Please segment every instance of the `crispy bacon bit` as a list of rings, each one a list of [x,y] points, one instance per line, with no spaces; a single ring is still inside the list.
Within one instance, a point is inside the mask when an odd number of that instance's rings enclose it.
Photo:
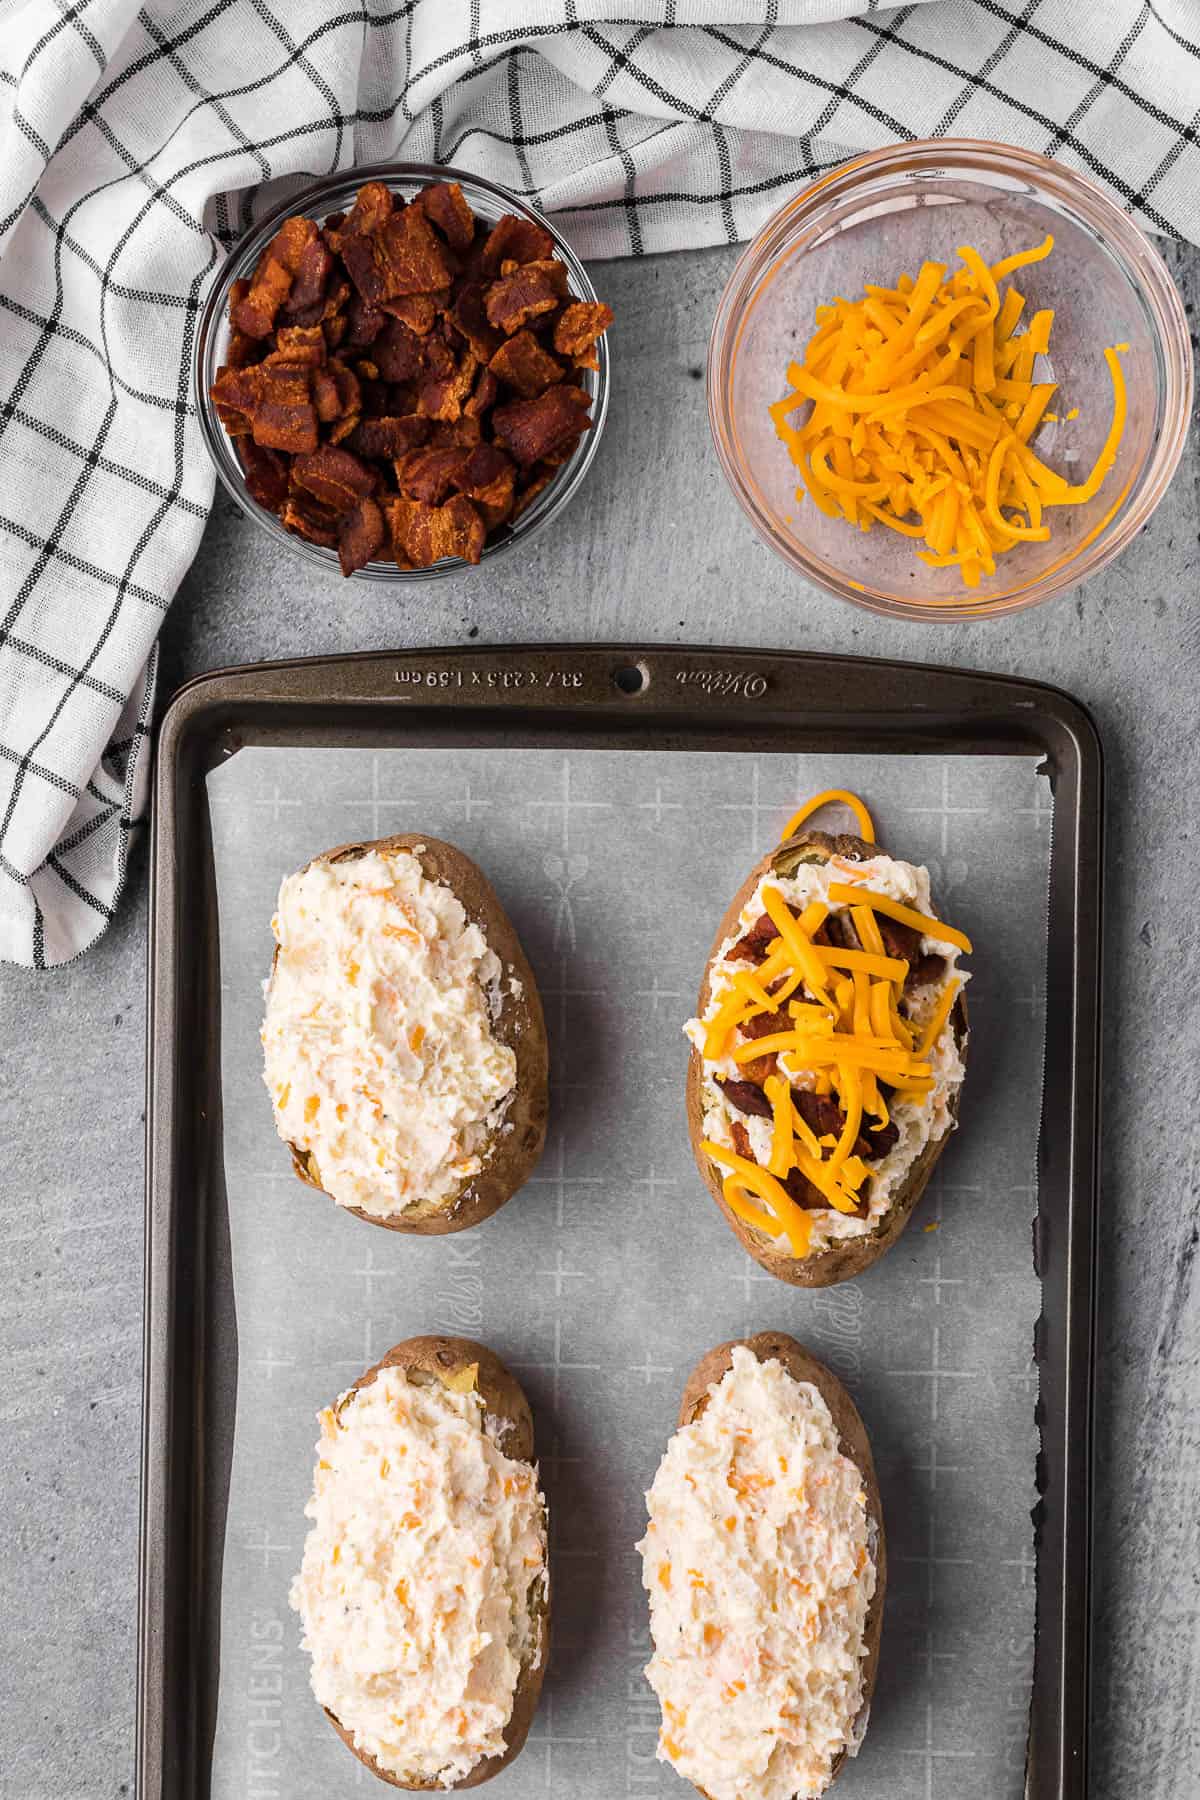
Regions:
[[[413,204],[418,204],[452,249],[460,252],[468,250],[473,243],[475,232],[475,217],[458,183],[436,183],[421,189]]]
[[[298,454],[317,449],[317,419],[310,392],[310,372],[305,366],[268,366],[257,364],[238,370],[221,370],[213,387],[213,400],[246,417],[257,445]]]
[[[385,545],[389,535],[382,511],[374,499],[365,496],[351,509],[342,516],[338,529],[338,549],[340,566],[344,576],[348,576],[371,561]]]
[[[503,341],[501,335],[488,321],[485,302],[486,284],[479,280],[467,280],[460,285],[451,304],[449,317],[466,342],[481,361],[488,361]]]
[[[756,1014],[739,1022],[738,1030],[745,1039],[755,1039],[792,1030],[793,1022],[789,1014],[783,1008],[779,1010]]]
[[[283,309],[290,315],[315,307],[323,309],[326,285],[333,268],[333,257],[319,233],[315,229],[312,237],[306,242],[299,256],[291,289]]]
[[[438,302],[442,297],[429,294],[405,294],[383,302],[380,308],[383,312],[398,319],[419,337],[424,337],[431,331],[438,317]]]
[[[572,447],[576,439],[592,425],[588,414],[589,398],[583,390],[558,383],[533,399],[523,399],[495,408],[492,416],[496,441],[508,449],[522,468],[527,469],[562,449]]]
[[[247,491],[260,505],[273,512],[279,511],[288,496],[288,464],[278,451],[261,447],[248,435],[240,450],[240,460],[245,475]]]
[[[397,561],[412,567],[427,567],[446,557],[457,557],[472,563],[480,561],[485,532],[482,518],[465,495],[456,495],[442,506],[434,507],[420,501],[401,497],[385,503]]]
[[[594,343],[612,316],[606,307],[574,299],[551,233],[535,222],[510,215],[484,226],[456,183],[431,183],[405,205],[381,181],[363,184],[349,213],[284,220],[249,277],[231,283],[228,355],[210,390],[217,416],[239,450],[249,496],[310,542],[336,549],[345,573],[389,551],[407,568],[452,556],[478,562],[488,535],[508,526],[538,500],[590,427],[590,398],[571,377],[572,366],[595,365]]]
[[[573,359],[584,357],[613,322],[614,314],[606,303],[573,302],[563,309],[555,324],[553,340],[555,349],[562,355]]]
[[[940,981],[944,974],[947,966],[946,958],[934,951],[918,955],[915,961],[911,963],[905,984],[906,988],[912,988]]]
[[[450,360],[448,369],[442,364],[417,384],[417,410],[421,415],[434,420],[452,422],[458,419],[471,392],[477,366],[476,358],[470,350],[464,351],[461,362],[456,364],[452,354],[444,344],[430,345],[430,352],[436,347]]]
[[[293,326],[278,329],[276,336],[276,346],[263,361],[269,365],[292,364],[324,365],[327,355],[327,343],[320,325],[308,328]]]
[[[352,453],[342,448],[325,445],[311,454],[298,457],[292,467],[293,481],[327,507],[339,512],[353,509],[360,499],[373,496],[379,489],[379,475]]]
[[[488,531],[497,529],[513,510],[516,471],[511,459],[494,446],[482,443],[468,454],[466,461],[456,479],[456,485],[470,498],[482,515]]]
[[[484,244],[480,260],[482,272],[489,277],[499,273],[503,262],[523,264],[546,260],[554,255],[554,241],[548,232],[533,222],[513,215],[505,215],[495,225]]]
[[[745,935],[737,941],[728,953],[727,961],[748,961],[758,964],[766,960],[769,945],[778,934],[778,928],[765,912],[758,919]]]
[[[430,422],[415,415],[401,416],[384,416],[363,419],[356,427],[348,442],[349,448],[362,457],[389,460],[404,456],[409,451],[427,443],[430,432]]]
[[[828,1202],[818,1189],[797,1169],[792,1169],[783,1179],[783,1185],[790,1198],[803,1209],[816,1211],[828,1210]]]
[[[383,379],[390,382],[418,381],[425,369],[428,356],[444,346],[433,344],[426,347],[419,336],[407,325],[398,319],[389,318],[384,328],[371,345],[370,359]]]
[[[768,1078],[778,1072],[777,1054],[773,1052],[749,1060],[740,1065],[743,1077],[762,1087]]]
[[[309,541],[327,548],[336,548],[338,541],[338,519],[335,513],[315,503],[293,495],[285,503],[280,515],[282,522],[286,527]]]
[[[772,1107],[763,1090],[751,1081],[727,1079],[717,1076],[717,1084],[728,1103],[744,1114],[772,1118]]]
[[[353,371],[336,358],[326,367],[315,371],[313,378],[313,396],[318,418],[322,423],[329,423],[358,415],[361,410],[362,401],[360,384]]]
[[[347,310],[348,328],[346,341],[349,348],[365,348],[371,345],[383,329],[388,317],[380,308],[368,306],[359,295],[353,295],[349,301]]]
[[[748,1132],[739,1120],[732,1120],[730,1127],[734,1151],[745,1160],[755,1161]]]
[[[470,416],[480,418],[491,410],[499,393],[499,384],[489,368],[484,367],[478,372],[474,392],[464,405],[463,411]]]
[[[330,246],[336,253],[341,253],[346,239],[353,236],[370,236],[383,226],[394,210],[394,194],[384,183],[372,181],[359,188],[352,211],[333,228],[327,227],[327,235]]]
[[[921,934],[912,927],[883,913],[876,913],[876,917],[885,951],[889,956],[912,963],[920,956]]]
[[[414,449],[395,462],[396,485],[402,494],[434,506],[440,505],[457,481],[471,453],[460,447]]]
[[[554,258],[521,266],[493,282],[486,291],[485,305],[488,321],[507,335],[513,335],[535,317],[555,311],[566,293],[567,273],[565,265]]]
[[[562,363],[542,346],[532,332],[525,329],[505,341],[490,359],[489,368],[494,375],[526,397],[534,397],[562,378],[564,371]]]

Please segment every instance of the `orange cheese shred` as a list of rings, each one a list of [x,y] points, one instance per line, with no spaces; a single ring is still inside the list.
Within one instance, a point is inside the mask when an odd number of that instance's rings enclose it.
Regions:
[[[877,522],[924,545],[917,556],[932,567],[957,567],[967,588],[995,571],[997,558],[1022,543],[1050,538],[1042,507],[1084,504],[1094,498],[1114,465],[1126,423],[1127,397],[1117,344],[1103,350],[1113,389],[1112,425],[1094,467],[1084,481],[1073,485],[1041,464],[1025,447],[1045,418],[1055,384],[1033,381],[1038,357],[1049,353],[1055,313],[1041,308],[1018,333],[1026,298],[1004,282],[1009,276],[1050,256],[1055,241],[1050,237],[989,265],[974,246],[961,245],[956,273],[931,260],[891,288],[868,284],[860,298],[820,306],[803,362],[788,365],[789,392],[769,405],[769,416],[799,476],[798,501],[808,495],[821,512],[868,530]],[[870,822],[853,796],[831,790],[788,823],[786,838],[819,806],[836,797]]]

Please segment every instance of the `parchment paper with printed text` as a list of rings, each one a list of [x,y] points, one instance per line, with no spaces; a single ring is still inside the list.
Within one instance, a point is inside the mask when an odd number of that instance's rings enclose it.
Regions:
[[[1017,1800],[1021,1796],[1034,1625],[1034,1324],[1041,1302],[1030,1253],[1041,1080],[1050,793],[1032,758],[884,758],[574,750],[250,750],[209,776],[220,917],[224,1147],[239,1358],[238,1399],[221,1591],[220,1675],[212,1786],[213,1800],[334,1800],[375,1786],[336,1738],[312,1697],[287,1588],[301,1557],[318,1411],[399,1338],[438,1329],[485,1339],[515,1368],[531,1398],[552,1522],[554,1642],[543,1698],[526,1750],[489,1788],[496,1800],[682,1798],[690,1790],[655,1756],[657,1706],[641,1672],[650,1650],[636,1542],[644,1529],[644,1501],[691,1365],[714,1342],[768,1328],[791,1331],[841,1374],[865,1417],[878,1464],[888,1535],[890,1578],[879,1683],[866,1745],[837,1786],[847,1800]],[[860,1279],[826,1291],[792,1290],[761,1272],[726,1228],[693,1167],[682,1104],[687,1046],[682,1034],[716,925],[731,895],[802,798],[830,784],[863,792],[893,853],[929,865],[943,910],[974,937],[971,1062],[960,1129],[900,1244]],[[294,1180],[261,1077],[258,1035],[275,897],[282,876],[331,844],[406,830],[450,839],[482,865],[519,931],[541,985],[552,1057],[552,1122],[544,1160],[529,1185],[488,1223],[456,1237],[417,1239],[369,1227]]]

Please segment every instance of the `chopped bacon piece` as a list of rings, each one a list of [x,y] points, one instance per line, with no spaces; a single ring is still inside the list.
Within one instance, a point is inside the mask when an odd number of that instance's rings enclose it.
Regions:
[[[420,378],[426,366],[428,354],[432,352],[432,346],[427,350],[419,336],[407,325],[395,318],[390,318],[384,329],[371,345],[371,360],[384,380],[398,382],[415,381]]]
[[[450,318],[469,346],[481,361],[487,362],[503,342],[501,334],[488,322],[485,302],[486,284],[478,280],[468,280],[461,285],[451,303]]]
[[[311,454],[297,457],[292,470],[294,482],[327,507],[339,512],[352,509],[360,499],[373,496],[379,491],[380,480],[377,472],[351,452],[339,447],[324,445]]]
[[[328,424],[361,412],[362,399],[360,385],[355,373],[335,357],[326,368],[315,370],[313,377],[313,396],[319,420]]]
[[[916,960],[911,963],[905,984],[906,988],[913,988],[939,981],[944,974],[947,966],[946,958],[935,951],[917,955]]]
[[[756,1014],[739,1022],[738,1029],[742,1036],[750,1040],[793,1030],[793,1022],[787,1011],[779,1010]]]
[[[380,308],[370,306],[356,293],[350,298],[347,310],[348,323],[347,345],[353,348],[365,348],[372,344],[387,323],[387,314]]]
[[[513,524],[531,507],[551,481],[556,471],[548,465],[539,464],[535,466],[531,473],[521,486],[516,496],[511,515]]]
[[[288,464],[280,452],[257,445],[248,435],[239,450],[239,457],[245,476],[247,491],[254,500],[270,511],[277,513],[288,495]]]
[[[533,222],[510,214],[502,217],[493,228],[483,246],[480,259],[482,272],[490,277],[499,273],[502,262],[509,261],[519,264],[527,264],[547,259],[554,255],[554,239],[547,230]]]
[[[401,497],[385,502],[396,557],[411,567],[427,567],[446,557],[457,557],[472,563],[480,561],[485,533],[483,520],[466,496],[457,495],[438,508],[420,501]]]
[[[305,243],[298,259],[291,289],[284,306],[284,311],[290,315],[315,307],[323,308],[326,286],[333,268],[333,257],[318,231],[314,229],[314,233]]]
[[[437,289],[449,289],[455,272],[443,243],[431,228],[423,210],[410,204],[393,213],[372,237],[376,247],[376,261],[386,285],[385,298],[401,295],[426,294]]]
[[[475,217],[457,182],[432,184],[420,190],[412,203],[421,208],[452,249],[463,252],[471,247],[475,233]]]
[[[277,314],[289,295],[306,246],[318,237],[318,228],[312,220],[296,217],[287,220],[265,250],[254,273],[247,293],[232,312],[233,322],[251,338],[264,338],[272,330]]]
[[[458,485],[458,479],[471,453],[462,447],[428,448],[413,449],[395,462],[396,484],[402,494],[435,506],[443,501],[453,486]]]
[[[472,501],[481,512],[488,530],[493,531],[508,518],[513,509],[516,471],[511,459],[493,445],[481,443],[468,455],[455,483]]]
[[[338,517],[334,512],[302,496],[293,496],[286,500],[280,515],[282,524],[288,529],[314,543],[327,548],[336,548],[338,540]]]
[[[461,362],[456,364],[450,352],[442,345],[450,362],[449,372],[430,372],[418,383],[417,408],[421,415],[438,421],[457,421],[462,411],[463,405],[470,395],[478,363],[471,351],[464,351]]]
[[[446,296],[422,293],[400,295],[382,302],[380,310],[398,319],[419,337],[424,337],[431,331],[437,319],[439,306]]]
[[[583,357],[614,321],[614,313],[606,303],[573,302],[566,306],[556,321],[553,338],[554,347],[560,354],[573,358]]]
[[[730,1126],[731,1136],[735,1153],[744,1159],[752,1162],[756,1161],[753,1155],[751,1143],[747,1129],[739,1120],[732,1120]]]
[[[753,1082],[742,1080],[729,1080],[717,1076],[717,1082],[722,1094],[729,1104],[744,1114],[769,1118],[773,1117],[773,1109],[762,1089]]]
[[[573,446],[574,441],[592,425],[588,413],[590,399],[582,389],[559,384],[533,398],[520,400],[495,408],[492,417],[496,440],[509,450],[522,468],[528,468],[559,450]]]
[[[330,246],[336,253],[342,253],[346,239],[355,236],[369,236],[380,229],[394,211],[395,200],[391,189],[381,182],[373,181],[363,185],[359,190],[350,213],[333,226],[331,221],[327,221],[326,230]]]
[[[486,289],[485,304],[488,321],[507,335],[513,335],[535,317],[554,311],[566,293],[567,271],[563,263],[554,258],[517,267],[511,274],[498,278]]]
[[[369,458],[392,460],[427,442],[430,432],[430,422],[415,415],[401,416],[384,416],[364,419],[358,424],[349,442],[349,447],[358,455]]]
[[[327,344],[322,328],[318,325],[308,328],[293,326],[280,328],[276,335],[276,346],[263,361],[268,365],[295,364],[324,365],[327,355]]]
[[[240,370],[220,370],[211,392],[215,402],[245,416],[255,440],[262,447],[300,453],[317,449],[318,434],[316,413],[311,401],[310,370],[303,365],[270,367],[257,363]]]
[[[562,363],[545,349],[531,331],[524,329],[505,341],[491,358],[488,366],[494,375],[526,397],[534,397],[562,378],[564,371]]]
[[[499,393],[499,384],[489,368],[483,367],[478,372],[474,392],[464,405],[463,412],[478,419],[491,410]]]
[[[342,516],[338,528],[338,552],[342,575],[348,576],[371,561],[387,543],[388,529],[382,511],[374,499],[364,497],[351,509]]]

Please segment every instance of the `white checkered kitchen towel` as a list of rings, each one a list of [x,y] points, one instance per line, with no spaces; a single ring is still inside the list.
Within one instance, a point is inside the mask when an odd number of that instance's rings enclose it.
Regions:
[[[189,402],[189,365],[204,288],[234,237],[281,193],[267,184],[394,156],[455,164],[483,173],[556,213],[585,257],[639,254],[743,239],[809,177],[856,153],[903,137],[951,134],[1016,141],[1092,174],[1150,229],[1200,240],[1200,5],[1197,0],[934,0],[882,11],[875,0],[405,0],[0,0],[0,958],[44,968],[80,954],[103,930],[121,894],[130,831],[145,806],[157,627],[201,536],[214,485]]]

